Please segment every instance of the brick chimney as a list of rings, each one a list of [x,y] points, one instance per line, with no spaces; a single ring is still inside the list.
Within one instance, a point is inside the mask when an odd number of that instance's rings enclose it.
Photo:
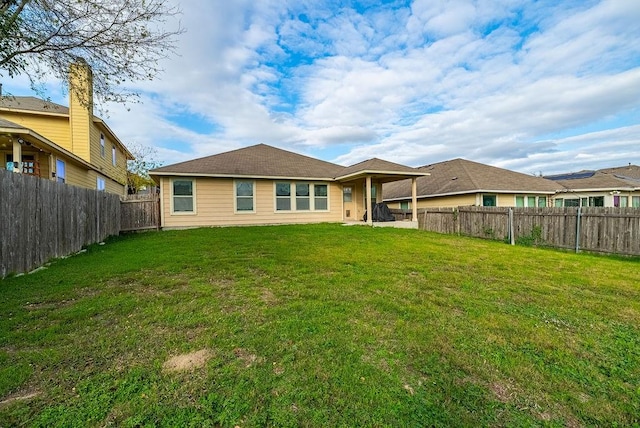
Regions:
[[[82,59],[78,59],[75,63],[71,64],[69,71],[69,108],[70,134],[72,152],[90,163],[90,137],[91,125],[93,121],[93,85],[92,72],[90,66]]]

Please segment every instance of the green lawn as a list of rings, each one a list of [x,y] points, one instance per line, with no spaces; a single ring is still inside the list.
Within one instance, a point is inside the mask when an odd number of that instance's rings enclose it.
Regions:
[[[333,225],[204,229],[139,234],[117,238],[70,258],[56,261],[46,270],[0,281],[0,426],[339,426],[638,426],[640,422],[640,261],[561,252],[416,231]],[[203,365],[175,371],[164,365],[170,358],[199,351]]]

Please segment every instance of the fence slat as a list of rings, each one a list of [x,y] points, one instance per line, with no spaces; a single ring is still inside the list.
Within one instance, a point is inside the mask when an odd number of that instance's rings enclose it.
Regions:
[[[104,240],[108,236],[118,234],[120,225],[120,199],[118,195],[70,186],[48,180],[0,170],[0,270],[0,279],[11,273],[28,272],[54,258],[68,255],[81,250],[84,246]]]
[[[575,250],[577,239],[580,244],[580,250],[584,251],[628,255],[640,255],[640,208],[587,207],[581,208],[580,236],[576,236],[578,207],[542,207],[522,208],[513,208],[513,228],[515,241],[522,240],[536,244],[558,248]],[[508,208],[496,207],[480,207],[463,206],[455,208],[418,208],[419,229],[447,234],[456,233],[463,235],[488,239],[505,240],[509,235],[509,223]],[[396,216],[400,210],[391,210]]]

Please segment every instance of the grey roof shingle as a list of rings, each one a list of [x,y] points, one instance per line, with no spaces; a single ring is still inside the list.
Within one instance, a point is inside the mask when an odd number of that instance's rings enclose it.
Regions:
[[[548,176],[548,178],[553,180],[567,189],[574,190],[603,190],[605,191],[626,188],[640,188],[640,167],[634,165],[630,165],[625,167],[608,168],[595,171],[581,171],[577,173]]]
[[[69,114],[69,108],[55,103],[30,96],[4,96],[0,98],[0,108],[4,108],[52,113],[65,114]]]
[[[475,162],[462,159],[455,159],[417,168],[421,171],[428,172],[430,176],[417,178],[417,196],[433,196],[453,194],[475,193],[479,191],[542,193],[550,194],[555,192],[560,186],[549,180]],[[411,180],[404,180],[386,184],[385,183],[383,193],[386,200],[407,198],[411,198]]]
[[[202,175],[266,177],[331,179],[343,171],[345,167],[328,162],[284,150],[263,144],[248,147],[162,167],[150,171],[151,174],[179,174]]]
[[[395,174],[404,173],[411,175],[424,175],[418,169],[376,158],[370,159],[345,168],[340,174],[339,177],[345,177],[364,172],[373,172],[380,173],[391,172]]]
[[[3,118],[0,118],[0,128],[20,129],[24,130],[28,129],[23,126],[10,121]]]

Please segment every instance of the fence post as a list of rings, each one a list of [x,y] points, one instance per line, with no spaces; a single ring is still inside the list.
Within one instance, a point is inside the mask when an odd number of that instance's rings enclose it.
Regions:
[[[576,227],[576,233],[575,252],[579,254],[580,248],[580,242],[581,222],[581,206],[578,206],[577,212]]]
[[[510,207],[508,211],[508,226],[510,242],[511,245],[515,245],[514,228],[514,217],[513,208]]]

